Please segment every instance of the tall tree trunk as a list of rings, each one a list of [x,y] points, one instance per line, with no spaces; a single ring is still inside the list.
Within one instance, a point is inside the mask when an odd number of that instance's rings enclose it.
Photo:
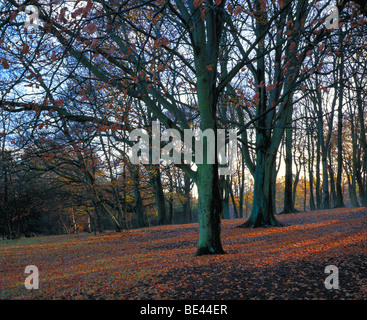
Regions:
[[[306,170],[306,166],[305,153],[303,153],[303,171],[304,193],[304,198],[303,211],[306,212],[307,195],[307,187]]]
[[[171,224],[173,223],[174,208],[173,197],[174,188],[173,187],[173,181],[172,176],[173,175],[169,174],[169,204],[168,219],[168,223]]]
[[[191,223],[192,221],[192,215],[190,193],[191,180],[189,176],[185,173],[184,174],[184,191],[185,197],[184,210],[185,222],[187,223]]]
[[[351,199],[353,207],[359,207],[360,205],[357,197],[356,186],[357,166],[357,159],[355,150],[357,149],[356,144],[357,137],[356,136],[354,121],[354,120],[351,114],[350,117],[351,130],[352,142],[352,168],[351,183],[349,188],[351,196]]]
[[[77,226],[75,218],[74,207],[71,208],[72,214],[72,219],[73,229],[73,233],[77,233]]]
[[[236,204],[233,190],[232,185],[232,181],[230,181],[229,184],[229,191],[231,198],[233,206],[233,208],[234,218],[238,218],[239,217],[237,208]]]
[[[239,217],[243,217],[244,209],[243,211],[244,201],[244,194],[245,176],[245,167],[244,158],[245,157],[241,156],[241,175],[239,181],[240,181],[239,196]]]
[[[199,196],[198,205],[199,233],[199,241],[198,248],[195,255],[197,256],[209,254],[224,254],[221,242],[221,218],[223,211],[223,202],[219,178],[217,151],[217,145],[213,146],[209,145],[208,141],[204,138],[203,145],[203,164],[197,164],[197,168],[196,182]],[[206,92],[210,99],[206,98],[201,107],[203,119],[201,123],[201,130],[204,131],[210,129],[214,131],[214,136],[216,136],[217,130],[215,120],[212,116],[216,114],[216,100],[209,91],[205,84],[201,83],[205,88],[198,87],[198,95],[201,99],[201,94]],[[208,153],[214,147],[215,163],[213,164],[207,163]],[[205,104],[209,101],[210,105],[210,109],[205,108]]]
[[[140,191],[139,174],[139,167],[137,166],[131,166],[131,178],[134,184],[134,202],[135,220],[135,224],[137,228],[140,228],[148,226],[147,225],[143,203]]]
[[[362,90],[361,86],[358,82],[358,80],[356,74],[353,74],[354,80],[356,87],[356,97],[357,103],[358,117],[360,124],[360,139],[363,152],[363,166],[362,166],[364,170],[367,170],[367,142],[365,129],[364,116],[364,112],[362,94]],[[360,177],[360,190],[362,206],[367,206],[367,187],[363,180]]]
[[[92,232],[91,223],[91,217],[89,211],[87,211],[87,232],[90,233]]]
[[[220,182],[221,180],[221,188],[223,196],[223,214],[222,214],[224,219],[228,219],[230,218],[229,214],[229,195],[230,197],[229,190],[229,186],[228,177],[226,176],[222,177],[221,176]]]
[[[312,211],[316,210],[316,206],[315,205],[313,188],[314,184],[313,169],[314,171],[314,145],[311,138],[312,133],[308,132],[307,138],[308,150],[308,168],[309,182],[309,186],[310,200],[309,198],[310,210]]]
[[[330,188],[331,198],[333,205],[333,207],[335,207],[337,200],[336,189],[334,175],[334,171],[332,167],[332,160],[331,153],[331,149],[330,147],[328,153],[329,163],[328,168],[330,180]]]
[[[109,216],[111,219],[117,232],[121,231],[122,228],[119,222],[113,213],[107,207],[100,197],[95,187],[94,178],[87,172],[86,174],[92,179],[93,179],[88,182],[86,187],[89,195],[92,200],[98,214],[101,215]],[[93,181],[92,183],[89,182]]]
[[[322,209],[330,209],[329,181],[328,180],[329,176],[327,159],[328,151],[330,147],[330,142],[332,130],[334,113],[337,97],[334,90],[334,97],[332,103],[332,109],[328,121],[328,127],[327,136],[324,140],[324,122],[323,117],[322,106],[323,102],[321,92],[319,89],[320,88],[320,84],[318,80],[318,76],[316,74],[315,84],[318,89],[316,92],[316,97],[314,100],[314,107],[317,114],[317,118],[318,152],[321,151],[322,171],[323,182],[322,183]],[[336,86],[333,88],[336,89]]]
[[[274,161],[273,175],[272,182],[273,180],[272,187],[272,197],[274,212],[274,214],[277,214],[276,197],[276,186],[277,176],[280,168],[281,160],[280,160],[279,161],[278,167],[276,164],[276,161]],[[279,160],[280,158],[279,156]]]
[[[322,209],[329,209],[330,207],[329,185],[328,180],[328,170],[327,157],[323,152],[322,159],[323,178],[322,191]]]
[[[104,232],[104,226],[102,221],[100,209],[97,202],[96,204],[95,202],[92,198],[92,201],[94,209],[94,213],[95,219],[92,220],[95,222],[95,230],[100,233]]]
[[[218,171],[218,165],[198,164],[198,178],[197,183],[199,194],[198,209],[199,217],[199,242],[196,254],[198,256],[208,254],[219,254],[224,253],[221,242],[221,225],[220,221],[223,210],[222,203],[222,196],[220,191]]]
[[[158,212],[158,225],[162,225],[166,224],[167,212],[165,202],[165,200],[161,178],[160,170],[159,165],[154,168],[153,176],[152,180],[155,194],[155,199]]]
[[[197,98],[200,115],[200,128],[203,132],[208,129],[213,131],[214,136],[217,137],[217,105],[218,101],[217,74],[217,68],[219,59],[220,43],[222,36],[224,16],[224,2],[221,5],[209,10],[206,14],[205,24],[199,11],[194,9],[195,11],[192,18],[196,26],[192,38],[194,50],[194,58],[196,74],[196,80]],[[224,254],[221,242],[221,224],[220,220],[223,211],[221,191],[219,181],[217,143],[213,146],[208,143],[207,139],[203,139],[203,163],[196,163],[198,169],[196,173],[191,175],[195,180],[198,190],[199,198],[198,207],[199,229],[199,239],[198,248],[196,252],[197,256],[208,254]],[[208,151],[213,151],[214,148],[214,164],[208,163],[207,159]],[[208,65],[212,66],[211,70],[206,69]]]
[[[342,110],[343,104],[343,93],[344,85],[343,83],[344,69],[343,52],[341,52],[341,60],[339,63],[339,68],[340,70],[339,75],[338,110],[337,146],[338,153],[337,158],[337,168],[336,191],[336,201],[334,204],[335,208],[345,207],[343,199],[342,184],[343,157],[343,143],[342,139],[343,123],[343,114]],[[342,43],[343,36],[341,36],[341,41],[338,43]]]
[[[293,196],[293,192],[295,192],[292,187],[293,182],[292,163],[292,144],[293,140],[292,135],[291,118],[289,118],[286,130],[285,141],[286,141],[285,170],[285,178],[284,201],[284,206],[283,210],[280,214],[294,213],[296,211],[294,207]],[[290,103],[292,103],[292,99],[290,99]],[[291,111],[289,114],[292,115]]]
[[[255,172],[255,182],[254,189],[253,206],[251,214],[248,220],[243,224],[238,227],[249,228],[271,226],[282,226],[282,224],[275,218],[274,211],[275,210],[272,197],[273,197],[273,191],[272,189],[274,181],[273,180],[274,156],[263,151],[264,150],[259,150],[257,154],[257,162]]]
[[[257,151],[256,164],[254,172],[254,194],[252,211],[248,220],[238,227],[253,228],[267,226],[282,226],[275,217],[275,210],[273,198],[274,194],[274,177],[273,173],[276,156],[277,151],[284,133],[284,128],[290,116],[289,111],[288,97],[284,109],[277,121],[277,128],[271,131],[271,117],[274,113],[270,112],[265,116],[260,117],[256,122],[256,143]],[[265,44],[263,39],[258,45],[256,51],[258,58],[256,64],[256,73],[257,89],[256,93],[258,97],[256,110],[258,115],[263,114],[268,108],[267,94],[265,86],[266,79],[265,74],[266,67],[264,55],[265,51]],[[267,29],[267,12],[265,7],[261,1],[256,1],[254,5],[256,8],[256,21],[255,32],[258,37]]]
[[[355,177],[349,172],[353,170],[348,170],[348,166],[346,164],[345,168],[348,184],[348,189],[351,202],[352,206],[354,207],[358,207],[360,206],[358,200],[356,190],[356,182]]]
[[[8,168],[5,150],[5,143],[3,144],[2,153],[3,168],[4,176],[4,202],[3,211],[5,215],[6,221],[6,227],[8,235],[7,237],[10,239],[12,238],[12,233],[13,233],[10,213],[9,206],[9,198],[8,177]]]
[[[113,173],[112,166],[110,159],[111,151],[106,149],[105,143],[101,135],[100,136],[100,140],[103,151],[106,159],[110,177],[112,192],[112,193],[114,197],[115,206],[117,207],[118,216],[117,220],[120,226],[116,228],[117,231],[121,231],[123,229],[127,229],[126,216],[126,211],[124,211],[121,205],[119,193],[118,184],[116,179]]]
[[[293,204],[294,212],[298,212],[300,211],[295,208],[297,192],[297,187],[300,179],[300,175],[301,169],[300,167],[296,172],[293,184],[293,188],[292,199]]]
[[[317,138],[316,157],[316,182],[315,186],[316,200],[316,206],[317,210],[320,210],[322,208],[321,189],[320,185],[321,185],[320,177],[321,175],[320,171],[321,155],[321,147],[320,142]]]

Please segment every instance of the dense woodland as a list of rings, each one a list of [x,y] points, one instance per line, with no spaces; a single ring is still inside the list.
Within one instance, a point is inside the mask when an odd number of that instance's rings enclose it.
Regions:
[[[3,238],[64,233],[118,231],[155,225],[199,222],[199,239],[197,255],[223,252],[221,241],[221,219],[244,218],[243,227],[281,226],[277,219],[278,214],[333,208],[367,206],[367,100],[366,9],[364,1],[324,1],[258,0],[250,1],[206,0],[56,1],[0,0],[0,231]],[[160,120],[161,129],[175,129],[183,136],[183,129],[238,129],[238,144],[234,175],[218,175],[219,162],[199,164],[163,161],[159,164],[132,164],[130,156],[134,142],[128,136],[133,129],[142,128],[150,134],[154,120]]]

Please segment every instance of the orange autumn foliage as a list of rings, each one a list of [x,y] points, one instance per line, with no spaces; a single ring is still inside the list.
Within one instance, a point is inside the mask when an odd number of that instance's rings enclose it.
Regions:
[[[42,237],[33,239],[27,244],[13,242],[0,247],[2,263],[0,298],[5,299],[260,299],[317,299],[321,298],[344,299],[360,299],[366,296],[366,282],[362,274],[366,272],[367,253],[365,249],[367,237],[367,208],[350,209],[344,208],[279,216],[279,220],[288,226],[281,228],[263,228],[248,230],[235,228],[243,219],[223,220],[222,227],[223,244],[227,254],[198,257],[194,257],[198,235],[197,224],[160,226],[99,235],[82,234]],[[325,289],[323,282],[325,265],[336,264],[343,272],[341,290],[331,292]],[[24,288],[24,268],[29,264],[37,265],[40,273],[40,289],[29,291]]]

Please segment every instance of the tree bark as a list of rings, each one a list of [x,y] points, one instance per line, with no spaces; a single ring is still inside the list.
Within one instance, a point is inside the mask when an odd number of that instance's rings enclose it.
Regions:
[[[229,197],[230,195],[229,190],[229,186],[228,177],[227,176],[220,178],[221,184],[221,188],[223,196],[223,214],[222,214],[224,219],[228,219],[230,218],[229,213]]]
[[[131,166],[131,177],[134,184],[134,202],[135,220],[135,224],[137,228],[147,227],[147,221],[146,221],[144,208],[140,191],[139,174],[139,167],[137,166]]]
[[[190,191],[191,181],[190,177],[185,173],[184,174],[184,185],[185,201],[184,208],[185,222],[187,223],[191,223],[192,221],[191,201]]]
[[[357,197],[356,186],[357,167],[356,148],[357,150],[356,143],[356,135],[354,121],[354,120],[351,114],[350,117],[351,130],[352,142],[352,169],[351,182],[349,186],[349,190],[353,207],[359,207],[360,205]]]
[[[241,176],[239,180],[240,181],[239,196],[239,217],[243,217],[244,209],[243,211],[244,201],[244,193],[245,175],[245,167],[244,158],[242,155],[241,160]]]
[[[260,150],[257,155],[257,162],[255,172],[255,182],[254,189],[253,208],[250,217],[245,223],[238,227],[249,228],[272,226],[283,226],[275,217],[275,209],[273,205],[273,191],[272,189],[274,181],[273,180],[274,156],[266,153],[264,151]]]
[[[168,202],[169,202],[168,220],[168,223],[171,224],[173,223],[174,208],[173,195],[174,190],[173,185],[173,179],[171,174],[169,174],[169,191],[170,193]]]
[[[343,124],[343,115],[342,111],[343,103],[343,93],[344,85],[343,83],[344,69],[343,52],[341,52],[341,60],[339,63],[339,70],[340,68],[339,77],[338,107],[338,111],[337,146],[337,153],[338,151],[337,160],[337,167],[336,190],[336,200],[334,204],[335,208],[345,207],[343,199],[342,184],[343,157],[342,152],[343,154],[343,142],[342,138]],[[341,36],[341,40],[344,38]],[[342,41],[339,42],[342,43]]]
[[[328,171],[330,179],[330,187],[331,201],[334,207],[335,207],[336,201],[336,196],[337,198],[336,191],[335,180],[334,175],[334,171],[332,167],[333,161],[332,162],[331,149],[331,145],[328,150],[328,156],[329,162],[328,167]]]
[[[363,167],[365,171],[367,168],[367,142],[365,129],[364,116],[364,112],[362,94],[362,88],[358,81],[357,76],[353,73],[354,80],[356,87],[356,95],[358,115],[359,120],[360,124],[360,139],[363,152]],[[362,206],[367,206],[367,186],[363,182],[361,178],[359,183],[360,189],[361,198]]]
[[[293,187],[292,158],[292,149],[293,139],[292,134],[291,119],[288,119],[288,126],[285,131],[286,131],[286,138],[285,136],[286,144],[285,169],[285,178],[284,201],[284,206],[283,211],[279,214],[285,214],[297,212],[297,210],[295,210],[293,198],[293,191],[294,193]]]
[[[316,210],[316,207],[314,199],[314,190],[313,192],[314,180],[313,174],[314,166],[314,144],[312,143],[312,139],[311,134],[312,136],[312,130],[309,130],[307,137],[308,151],[308,166],[309,184],[309,188],[310,196],[309,200],[310,210],[312,211]]]
[[[222,198],[219,186],[218,165],[198,164],[198,180],[197,182],[199,194],[198,209],[199,217],[199,242],[196,256],[211,254],[223,254],[224,252],[221,242],[221,226],[220,219],[223,211],[222,202]]]
[[[155,194],[155,199],[158,212],[158,225],[162,225],[166,224],[167,212],[165,203],[165,199],[162,185],[159,165],[154,168],[153,176],[152,180]]]

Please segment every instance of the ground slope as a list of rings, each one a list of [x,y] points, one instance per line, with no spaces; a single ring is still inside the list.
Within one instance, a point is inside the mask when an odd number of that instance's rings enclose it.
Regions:
[[[244,219],[222,220],[222,236],[225,255],[194,257],[198,238],[198,225],[194,224],[154,227],[100,235],[82,234],[44,237],[10,242],[0,242],[0,299],[7,299],[367,299],[367,208],[345,208],[279,216],[279,220],[288,226],[281,228],[240,229],[235,226],[244,223]],[[24,270],[27,265],[36,265],[39,270],[39,290],[27,290],[24,286],[25,275]],[[324,283],[326,276],[325,269],[326,265],[336,265],[339,271],[339,289],[326,289]]]

